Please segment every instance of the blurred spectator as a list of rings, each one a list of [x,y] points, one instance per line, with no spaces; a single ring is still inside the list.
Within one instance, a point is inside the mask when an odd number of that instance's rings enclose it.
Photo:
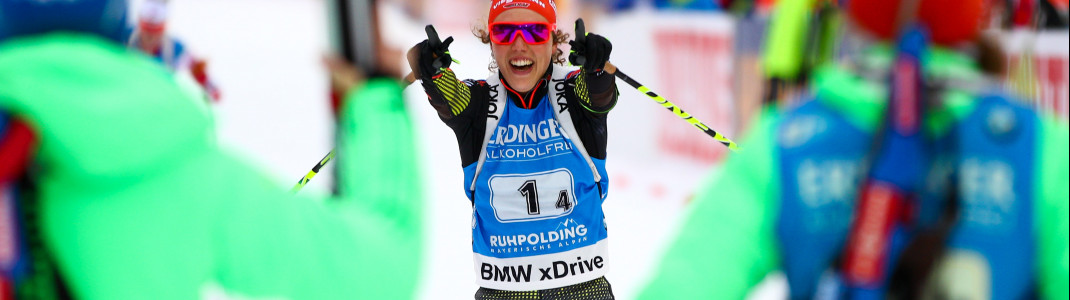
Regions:
[[[1068,256],[1070,247],[1070,190],[1065,182],[1070,181],[1070,134],[1065,127],[1016,103],[982,73],[975,60],[960,50],[972,48],[985,7],[978,1],[921,0],[918,7],[899,9],[902,1],[856,0],[850,2],[851,25],[882,41],[852,58],[851,63],[818,68],[810,84],[813,96],[798,108],[765,111],[740,144],[746,150],[731,158],[697,195],[692,210],[640,299],[741,299],[771,271],[779,269],[787,276],[790,298],[939,299],[1066,299],[1070,297]],[[896,11],[928,28],[934,45],[897,57],[887,44],[904,26]],[[918,45],[920,35],[909,35],[901,45]]]
[[[127,42],[128,47],[138,50],[152,57],[176,74],[187,70],[195,81],[202,87],[208,97],[214,102],[218,102],[221,97],[221,92],[218,87],[210,78],[207,72],[207,61],[191,54],[181,41],[167,34],[168,9],[166,0],[148,0],[143,3],[139,13],[136,27],[133,29]]]
[[[121,31],[126,27],[127,0],[79,0],[57,1],[0,0],[0,156],[5,162],[0,171],[0,293],[2,299],[173,299],[226,298],[342,299],[406,299],[414,296],[422,258],[422,198],[411,126],[396,79],[366,78],[360,72],[334,60],[327,60],[335,87],[345,96],[337,126],[337,196],[324,202],[294,197],[255,166],[215,143],[212,115],[190,98],[156,63],[123,48]],[[12,188],[10,173],[36,184]]]

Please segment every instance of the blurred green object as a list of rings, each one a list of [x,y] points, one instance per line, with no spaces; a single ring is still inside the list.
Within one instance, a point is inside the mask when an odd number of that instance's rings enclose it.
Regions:
[[[77,299],[199,299],[208,287],[217,287],[229,296],[280,297],[291,299],[405,299],[413,297],[421,265],[422,196],[411,123],[404,106],[398,81],[373,78],[361,90],[348,93],[338,126],[338,197],[324,201],[294,197],[257,167],[216,144],[212,117],[204,103],[180,90],[171,75],[159,65],[112,42],[90,36],[59,33],[8,41],[0,46],[0,108],[31,122],[42,142],[37,157],[42,232],[67,284]]]
[[[769,84],[776,86],[765,87],[768,91],[764,100],[767,104],[779,99],[787,88],[806,83],[810,72],[819,66],[832,60],[834,56],[840,20],[839,12],[834,1],[824,0],[783,0],[778,2],[769,21],[768,32],[763,50],[762,67]]]
[[[767,77],[790,78],[795,78],[802,66],[803,52],[806,48],[806,37],[808,30],[808,24],[811,16],[810,7],[818,0],[781,0],[776,6],[771,17],[764,51],[763,66]]]
[[[660,261],[652,280],[641,292],[639,299],[743,299],[769,273],[782,267],[782,251],[793,251],[779,247],[775,230],[780,212],[781,182],[778,142],[782,113],[770,106],[758,120],[750,133],[739,142],[748,146],[747,151],[730,156],[720,170],[701,185],[677,235]],[[1070,179],[1069,165],[1070,137],[1066,124],[1042,118],[1037,127],[1036,153],[1022,153],[1037,160],[1031,185],[1034,192],[1032,229],[1036,240],[1034,275],[1039,294],[1044,299],[1065,299],[1069,298],[1070,250],[1070,190],[1066,184]],[[817,99],[859,128],[873,133],[881,123],[887,92],[885,87],[869,83],[849,70],[829,65],[815,73],[813,88],[817,94],[825,96]],[[924,121],[926,132],[931,135],[942,135],[975,109],[975,95],[949,89],[943,109],[931,110]],[[972,66],[971,58],[949,51],[932,51],[927,60],[926,73],[977,79],[983,76]],[[870,49],[867,59],[890,66],[892,52],[887,49]]]

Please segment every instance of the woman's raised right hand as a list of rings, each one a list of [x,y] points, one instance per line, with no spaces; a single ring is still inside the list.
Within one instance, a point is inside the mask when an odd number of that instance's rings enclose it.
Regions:
[[[453,42],[453,36],[447,37],[445,41],[440,41],[437,33],[432,25],[427,25],[425,28],[428,38],[417,44],[407,52],[407,59],[414,74],[418,75],[419,78],[428,78],[438,74],[444,69],[448,68],[452,62],[452,58],[447,47]]]

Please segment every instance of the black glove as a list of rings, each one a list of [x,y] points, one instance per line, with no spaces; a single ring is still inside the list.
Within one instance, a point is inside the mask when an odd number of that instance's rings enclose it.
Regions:
[[[610,54],[612,50],[612,46],[608,39],[596,34],[589,34],[585,31],[585,27],[582,19],[577,19],[576,24],[576,38],[568,43],[572,46],[569,57],[569,61],[572,65],[581,66],[586,72],[591,73],[604,68],[605,64],[609,59]]]
[[[451,64],[452,58],[447,47],[454,41],[452,35],[444,41],[440,41],[437,33],[432,25],[427,25],[425,28],[428,38],[415,46],[419,49],[419,66],[421,74],[417,74],[422,78],[427,78],[440,73],[442,68],[448,68]]]

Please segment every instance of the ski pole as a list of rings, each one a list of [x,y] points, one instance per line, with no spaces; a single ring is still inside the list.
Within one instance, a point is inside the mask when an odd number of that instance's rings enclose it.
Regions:
[[[334,154],[334,148],[302,178],[298,182],[291,190],[291,193],[296,193],[300,190],[318,173],[321,168],[325,165],[333,158]]]
[[[292,193],[296,193],[300,190],[318,173],[321,168],[325,165],[333,158],[334,154],[334,149],[332,149],[311,171],[298,181],[298,182],[291,190]],[[405,86],[410,85],[416,80],[413,73],[409,73],[403,80]]]
[[[609,62],[606,62],[604,70],[614,75],[649,97],[656,102],[692,125],[726,146],[731,150],[737,151],[740,149],[736,143],[719,133],[715,131],[690,114],[684,111],[674,104],[663,97],[657,94],[633,79],[622,72]]]
[[[671,102],[655,93],[622,72],[614,65],[607,61],[603,69],[624,81],[634,88],[650,97],[653,100],[686,121],[729,148],[731,150],[736,151],[740,149],[737,144],[709,127],[690,114],[684,111]],[[586,34],[585,25],[582,19],[577,19],[575,26],[576,41],[582,44],[586,42]],[[583,65],[587,59],[580,55],[573,63],[575,65]]]

